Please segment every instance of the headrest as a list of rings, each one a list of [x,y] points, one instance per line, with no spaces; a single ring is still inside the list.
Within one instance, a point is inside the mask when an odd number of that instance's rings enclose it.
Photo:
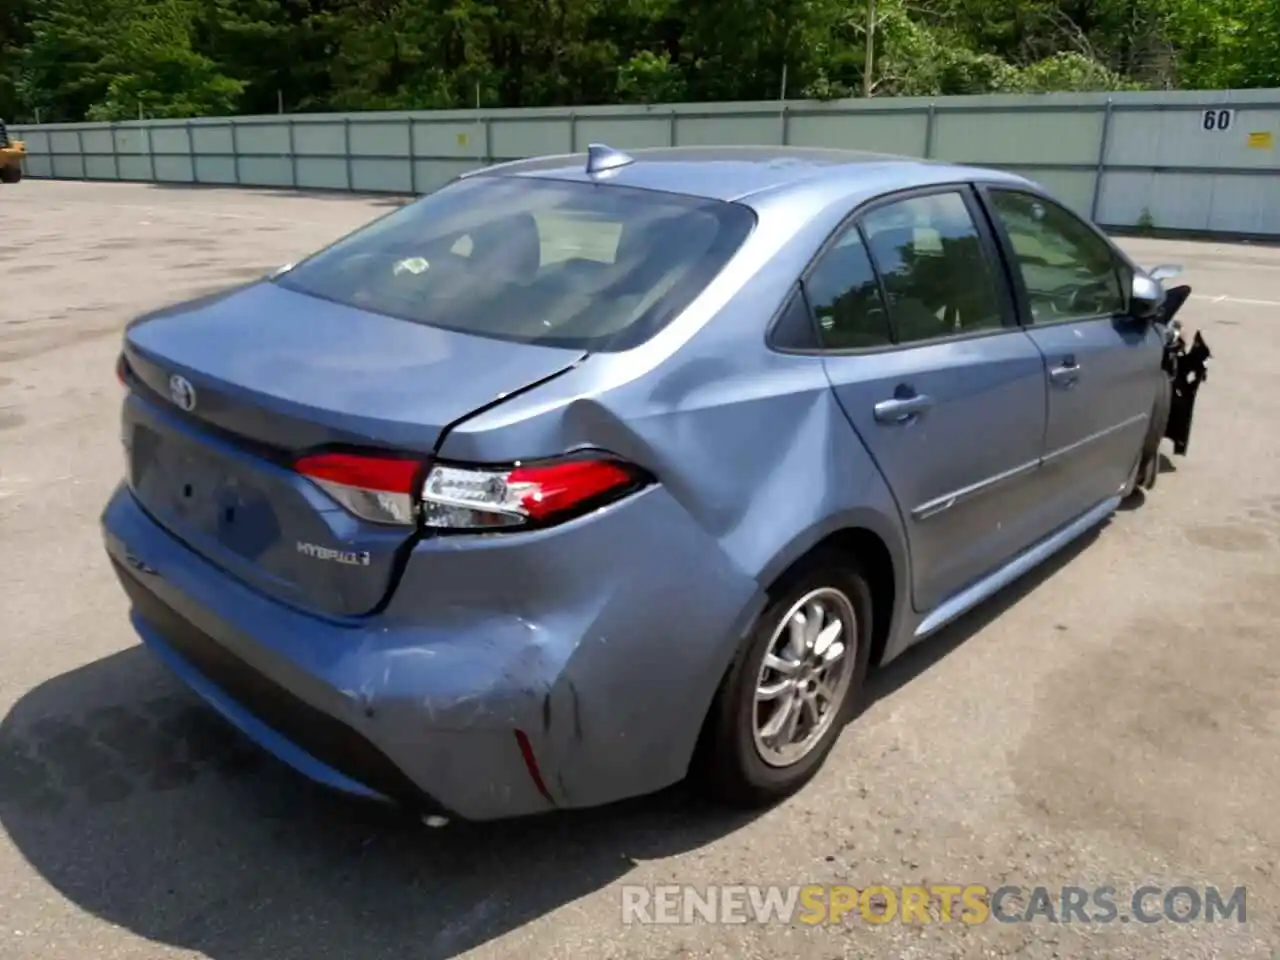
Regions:
[[[541,240],[536,221],[528,212],[513,215],[487,224],[471,232],[472,246],[470,261],[480,269],[493,269],[505,278],[526,284],[534,279],[541,264]]]
[[[913,251],[915,243],[915,228],[909,227],[893,227],[884,229],[871,234],[868,239],[871,246],[880,256],[890,255],[901,258],[905,252]]]

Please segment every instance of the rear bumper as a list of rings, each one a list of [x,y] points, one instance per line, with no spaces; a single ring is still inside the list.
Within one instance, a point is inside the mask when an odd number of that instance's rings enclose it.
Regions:
[[[754,581],[742,575],[663,492],[642,495],[558,532],[509,540],[509,548],[465,539],[422,543],[385,614],[353,621],[326,620],[272,601],[213,567],[157,525],[122,486],[102,515],[107,552],[133,604],[132,621],[143,640],[179,677],[250,738],[305,775],[338,790],[466,819],[485,820],[600,804],[660,789],[684,776],[706,708],[741,636],[764,600]],[[635,538],[663,545],[660,554]]]
[[[143,583],[144,575],[112,559],[113,567],[132,604],[131,621],[142,640],[167,667],[243,733],[299,772],[333,789],[364,798],[396,802],[439,813],[449,813],[404,776],[385,754],[357,731],[307,703],[240,659],[173,609]]]

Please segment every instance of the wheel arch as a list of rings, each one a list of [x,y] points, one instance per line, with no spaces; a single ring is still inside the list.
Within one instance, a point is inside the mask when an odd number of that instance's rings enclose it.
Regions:
[[[910,574],[909,553],[895,521],[873,510],[854,510],[831,518],[810,528],[788,542],[760,572],[757,578],[767,592],[772,592],[820,552],[833,551],[857,558],[872,590],[874,626],[871,664],[875,666],[884,652],[898,613],[899,602],[909,594]]]
[[[775,596],[819,558],[831,554],[852,558],[867,581],[872,597],[872,643],[868,661],[872,668],[878,665],[885,654],[900,616],[899,609],[904,598],[909,595],[909,560],[903,543],[892,524],[872,514],[845,523],[833,522],[820,525],[793,540],[768,566],[760,579],[766,594]],[[744,651],[741,645],[726,666],[716,690],[708,703],[690,761],[690,770],[700,767],[709,747],[711,722],[727,680]]]

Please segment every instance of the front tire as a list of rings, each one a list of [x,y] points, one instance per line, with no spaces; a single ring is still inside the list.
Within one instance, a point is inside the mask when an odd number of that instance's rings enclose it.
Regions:
[[[697,774],[711,793],[736,806],[754,807],[773,803],[799,789],[818,771],[860,701],[871,655],[872,595],[864,577],[847,556],[824,553],[791,576],[777,590],[748,637],[742,654],[727,673],[709,717]]]
[[[1172,398],[1172,385],[1168,379],[1161,377],[1147,431],[1136,462],[1120,494],[1122,500],[1127,499],[1140,487],[1150,491],[1158,482],[1160,458],[1159,449],[1167,428]]]
[[[1167,427],[1172,401],[1172,384],[1167,378],[1161,377],[1148,432],[1144,442],[1143,455],[1139,470],[1138,483],[1148,491],[1156,485],[1159,475],[1159,450]]]
[[[0,182],[8,184],[17,184],[22,178],[22,171],[20,167],[12,166],[7,166],[0,169]]]
[[[1120,498],[1122,502],[1127,500],[1134,495],[1137,489],[1145,461],[1145,453],[1140,452],[1131,470],[1125,483],[1120,491]]]

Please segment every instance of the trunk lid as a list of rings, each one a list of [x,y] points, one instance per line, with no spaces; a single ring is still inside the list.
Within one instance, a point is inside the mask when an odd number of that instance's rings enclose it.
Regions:
[[[583,357],[580,351],[498,341],[372,314],[261,282],[140,317],[126,332],[124,354],[131,389],[122,414],[129,483],[139,502],[159,523],[215,565],[272,596],[311,611],[341,617],[365,614],[378,606],[394,583],[401,556],[418,527],[372,523],[354,515],[291,466],[303,454],[332,450],[418,455],[425,464],[447,427],[476,410],[566,370]]]

